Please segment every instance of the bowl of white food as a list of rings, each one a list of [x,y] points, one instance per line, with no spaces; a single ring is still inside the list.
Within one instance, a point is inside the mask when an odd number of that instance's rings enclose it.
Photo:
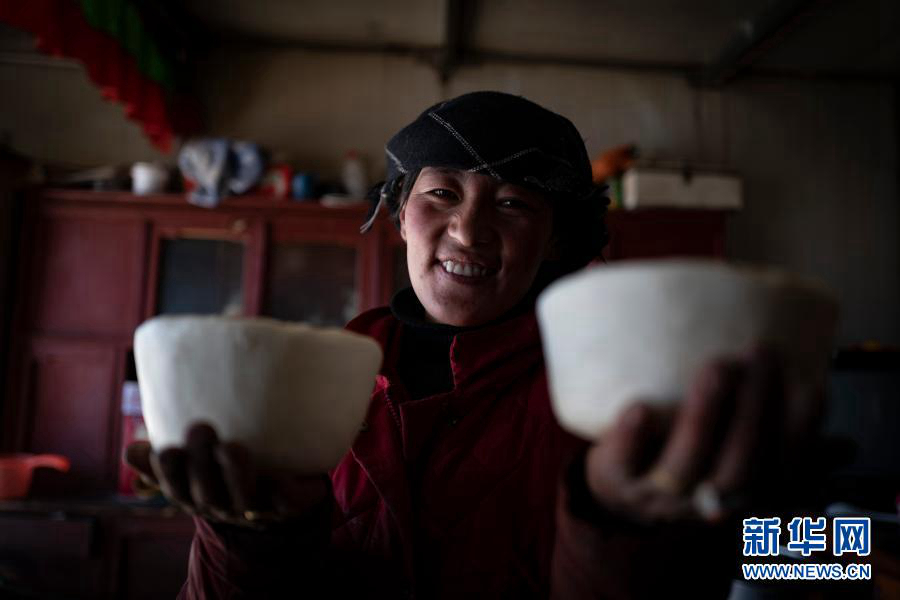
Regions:
[[[148,320],[135,331],[134,348],[144,418],[151,444],[155,450],[184,445],[187,430],[198,421],[213,425],[222,441],[237,441],[248,447],[260,465],[292,469],[304,473],[319,473],[334,467],[351,445],[364,419],[382,356],[379,344],[371,338],[336,328],[323,328],[265,318],[238,318],[211,316],[162,316]]]
[[[666,405],[681,401],[692,378],[712,359],[741,356],[756,345],[772,348],[781,357],[785,371],[785,418],[793,422],[807,417],[826,374],[838,315],[838,304],[828,290],[816,282],[780,270],[733,266],[721,261],[695,259],[625,261],[591,268],[558,280],[540,295],[537,309],[554,412],[562,427],[585,439],[596,439],[629,404],[640,401]]]

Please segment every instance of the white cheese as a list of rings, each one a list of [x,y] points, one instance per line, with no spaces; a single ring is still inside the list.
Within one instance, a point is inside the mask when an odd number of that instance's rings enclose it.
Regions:
[[[288,468],[307,473],[320,473],[335,466],[351,445],[364,418],[382,355],[380,347],[372,338],[338,329],[321,328],[263,318],[253,319],[204,316],[160,316],[142,324],[135,333],[134,348],[145,422],[153,449],[184,445],[186,431],[195,421],[211,423],[222,440],[245,443],[261,466]]]

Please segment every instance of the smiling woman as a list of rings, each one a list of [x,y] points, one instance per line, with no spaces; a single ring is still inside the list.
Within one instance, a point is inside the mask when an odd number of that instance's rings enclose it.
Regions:
[[[476,92],[431,106],[387,143],[388,174],[386,181],[375,189],[374,208],[362,231],[368,229],[382,204],[386,205],[407,243],[408,267],[413,288],[429,320],[456,326],[482,325],[496,319],[521,303],[529,304],[550,281],[580,268],[599,255],[609,239],[604,219],[608,201],[592,182],[589,161],[581,136],[567,119],[525,99],[496,92]]]
[[[434,105],[392,138],[386,146],[389,168],[385,182],[374,188],[373,209],[364,231],[385,205],[406,241],[411,288],[400,291],[388,306],[367,311],[350,322],[346,329],[375,338],[384,353],[363,426],[350,450],[327,475],[258,469],[246,448],[219,439],[211,427],[199,423],[189,431],[186,446],[152,454],[147,446],[130,447],[129,460],[172,499],[198,515],[184,598],[301,596],[324,597],[530,598],[726,597],[735,560],[734,528],[724,521],[736,507],[723,507],[701,514],[692,502],[692,490],[703,482],[725,482],[733,497],[751,497],[757,471],[774,459],[764,451],[779,434],[780,366],[763,352],[720,361],[699,372],[680,413],[636,403],[604,435],[585,442],[561,430],[551,411],[544,358],[534,311],[535,297],[548,283],[598,257],[607,239],[604,221],[607,200],[593,183],[584,143],[571,121],[522,98],[494,92],[476,92]],[[703,569],[692,568],[693,559],[704,555]]]

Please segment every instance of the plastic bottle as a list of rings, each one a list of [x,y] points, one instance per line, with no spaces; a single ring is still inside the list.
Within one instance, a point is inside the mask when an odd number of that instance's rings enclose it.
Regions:
[[[349,196],[360,199],[365,198],[368,188],[368,181],[365,166],[356,150],[351,150],[346,155],[342,169],[342,182]]]

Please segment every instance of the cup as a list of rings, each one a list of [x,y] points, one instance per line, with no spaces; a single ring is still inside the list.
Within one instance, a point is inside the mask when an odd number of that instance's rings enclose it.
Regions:
[[[156,194],[164,192],[167,184],[169,175],[168,170],[165,166],[156,163],[144,162],[137,162],[132,165],[131,172],[133,193],[137,195],[145,195]]]

